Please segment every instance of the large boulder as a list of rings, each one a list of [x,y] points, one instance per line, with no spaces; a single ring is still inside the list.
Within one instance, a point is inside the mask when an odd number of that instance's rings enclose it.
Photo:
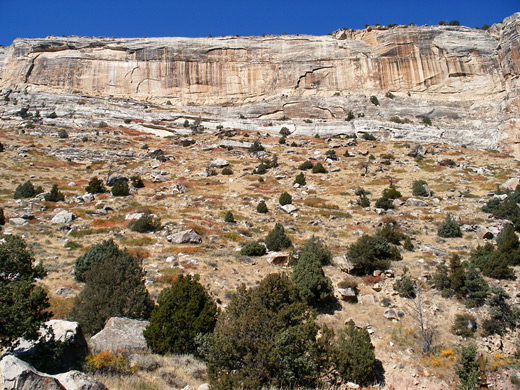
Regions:
[[[225,167],[229,165],[229,162],[226,160],[221,158],[217,158],[217,159],[211,161],[209,165],[212,168],[221,168]]]
[[[56,319],[45,322],[39,331],[41,343],[20,339],[15,343],[15,347],[11,349],[11,353],[17,356],[24,357],[30,357],[45,358],[44,354],[47,353],[42,343],[49,342],[53,336],[55,341],[63,343],[61,349],[61,353],[60,357],[56,363],[55,369],[63,372],[75,366],[75,363],[81,360],[88,352],[88,348],[87,343],[80,326],[77,322]]]
[[[12,355],[5,355],[0,362],[0,381],[3,390],[33,390],[37,389],[42,390],[66,390],[66,388],[60,384],[59,380],[48,375],[39,372],[27,363]]]
[[[59,380],[60,384],[67,390],[107,390],[106,386],[83,373],[78,371],[70,371],[65,373],[54,375],[53,377]]]
[[[167,240],[172,243],[176,244],[191,243],[201,243],[202,241],[201,237],[192,229],[187,230],[183,231],[167,236]]]
[[[75,214],[65,210],[63,210],[58,213],[52,218],[51,223],[56,224],[66,224],[71,222],[76,218]]]
[[[131,352],[138,352],[149,351],[143,335],[143,331],[149,323],[149,321],[145,321],[120,317],[111,317],[107,322],[104,328],[90,339],[90,345],[91,349],[98,351],[108,350],[114,354],[119,350],[125,350]]]

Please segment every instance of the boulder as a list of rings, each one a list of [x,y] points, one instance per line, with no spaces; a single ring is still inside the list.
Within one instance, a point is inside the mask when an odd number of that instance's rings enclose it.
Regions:
[[[357,302],[357,295],[354,289],[352,288],[338,288],[337,291],[338,294],[340,299],[347,302]]]
[[[107,390],[106,386],[83,373],[78,371],[71,371],[61,374],[53,375],[60,383],[66,390]]]
[[[221,158],[217,158],[217,159],[211,161],[209,165],[212,168],[221,168],[225,167],[229,165],[229,162],[226,160]]]
[[[477,236],[482,239],[493,239],[494,235],[487,227],[479,225],[476,230]]]
[[[333,258],[332,263],[336,266],[342,271],[348,273],[349,273],[355,268],[351,261],[345,256],[337,256]]]
[[[13,355],[5,355],[0,361],[0,381],[3,390],[33,390],[37,389],[44,390],[68,390],[56,378],[39,372],[32,366]]]
[[[40,339],[48,341],[51,340],[53,335],[56,341],[63,343],[63,347],[61,350],[61,356],[57,364],[57,368],[63,371],[70,369],[74,364],[88,354],[88,348],[87,343],[80,326],[77,322],[56,319],[45,322],[39,330]],[[14,355],[22,357],[33,356],[37,356],[42,353],[36,342],[23,339],[18,339],[15,347],[10,352]]]
[[[425,149],[422,145],[418,144],[413,147],[408,154],[408,156],[416,158],[417,157],[421,158],[424,157],[425,153]]]
[[[372,305],[376,304],[376,300],[374,295],[372,294],[365,294],[367,295],[362,295],[358,296],[358,301],[362,304],[372,304]]]
[[[201,384],[198,388],[198,390],[209,390],[210,388],[208,383],[205,383]]]
[[[178,184],[173,185],[170,192],[173,194],[180,193],[178,194],[183,194],[187,192],[187,187],[181,183],[176,183]]]
[[[56,224],[66,224],[72,222],[76,217],[77,216],[73,213],[63,210],[58,213],[52,218],[51,223]]]
[[[297,207],[292,204],[287,204],[279,207],[285,212],[289,214],[296,212],[299,210],[298,207]]]
[[[386,319],[393,320],[399,320],[399,316],[396,310],[392,309],[387,309],[383,314],[383,315]]]
[[[520,184],[520,178],[516,177],[515,178],[511,178],[509,179],[505,182],[500,185],[500,187],[513,191],[517,188],[516,187]]]
[[[10,218],[9,220],[9,224],[17,226],[23,226],[28,224],[27,220],[23,218]]]
[[[428,205],[428,203],[422,200],[415,198],[408,198],[405,203],[407,206],[418,207],[427,207]]]
[[[94,201],[95,199],[94,195],[89,193],[87,193],[82,196],[81,197],[82,201],[86,203],[89,203]]]
[[[289,255],[287,253],[281,252],[272,252],[268,254],[267,253],[266,259],[269,264],[280,265],[284,265],[288,264],[289,259]]]
[[[112,186],[118,181],[123,181],[128,182],[129,178],[125,176],[120,174],[114,174],[110,175],[107,181],[107,185],[111,187]]]
[[[144,216],[144,213],[136,212],[138,213],[130,213],[125,216],[125,220],[137,220]]]
[[[119,350],[123,350],[131,352],[140,352],[149,351],[143,335],[143,331],[149,323],[149,321],[138,320],[120,317],[111,317],[106,323],[104,328],[90,339],[90,345],[91,349],[98,351],[108,350],[114,354]]]
[[[201,243],[202,241],[201,237],[192,229],[187,230],[183,231],[167,236],[167,240],[172,243],[176,244],[191,243]]]

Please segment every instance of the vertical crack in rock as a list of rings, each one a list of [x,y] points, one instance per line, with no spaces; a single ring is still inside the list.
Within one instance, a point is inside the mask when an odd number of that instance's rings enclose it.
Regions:
[[[320,70],[325,69],[333,68],[333,66],[324,66],[316,68],[315,68],[305,72],[303,75],[299,76],[295,87],[294,88],[294,89],[298,89],[301,81],[304,78],[308,75]]]
[[[26,73],[25,78],[25,83],[28,83],[28,80],[34,68],[36,59],[41,55],[39,54],[37,54],[31,61],[30,65]]]

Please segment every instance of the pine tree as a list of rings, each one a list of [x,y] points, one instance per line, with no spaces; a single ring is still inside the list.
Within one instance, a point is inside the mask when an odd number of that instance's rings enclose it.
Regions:
[[[45,201],[52,202],[64,201],[64,195],[58,189],[57,183],[56,185],[55,183],[52,187],[50,192],[44,196]]]
[[[316,255],[311,252],[303,252],[300,256],[292,274],[291,279],[298,288],[303,299],[311,306],[318,308],[331,301],[334,297],[334,291],[331,280],[327,277],[324,274],[321,263],[316,256]]]
[[[459,383],[457,386],[457,390],[473,390],[477,388],[479,381],[479,369],[477,359],[476,351],[476,347],[471,344],[467,346],[462,346],[461,353],[461,359],[458,366],[456,367],[455,371],[459,379]]]
[[[285,233],[283,225],[279,223],[276,223],[274,228],[267,236],[265,240],[266,247],[271,251],[277,251],[291,247],[292,243],[289,237]]]
[[[332,255],[329,249],[325,243],[319,238],[313,235],[312,237],[305,241],[301,249],[302,254],[307,252],[314,254],[319,261],[320,261],[321,265],[328,265],[331,263]]]

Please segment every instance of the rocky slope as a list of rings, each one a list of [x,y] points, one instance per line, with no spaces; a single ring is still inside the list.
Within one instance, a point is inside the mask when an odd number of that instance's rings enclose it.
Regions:
[[[0,109],[4,121],[10,121],[20,107],[12,104],[14,100],[31,108],[58,101],[68,109],[66,117],[81,121],[63,124],[75,126],[85,126],[81,119],[112,119],[176,120],[187,113],[203,116],[203,120],[248,129],[267,127],[273,119],[289,117],[292,130],[302,134],[332,134],[365,131],[381,132],[386,138],[399,138],[439,140],[481,148],[503,148],[518,154],[520,97],[518,90],[520,67],[519,42],[520,12],[485,31],[455,26],[404,26],[367,28],[363,30],[338,30],[330,36],[286,36],[187,38],[144,38],[134,39],[67,37],[49,37],[42,39],[16,39],[11,46],[0,50],[0,87],[7,100]],[[364,115],[363,120],[344,122],[350,112]],[[396,115],[413,123],[405,125],[387,121]],[[424,117],[429,117],[436,128],[416,124]],[[370,104],[370,95],[377,96],[381,105]],[[148,103],[146,114],[137,102]],[[302,120],[309,119],[321,121],[310,125]],[[86,107],[77,107],[78,100]],[[110,103],[118,101],[117,108]]]

